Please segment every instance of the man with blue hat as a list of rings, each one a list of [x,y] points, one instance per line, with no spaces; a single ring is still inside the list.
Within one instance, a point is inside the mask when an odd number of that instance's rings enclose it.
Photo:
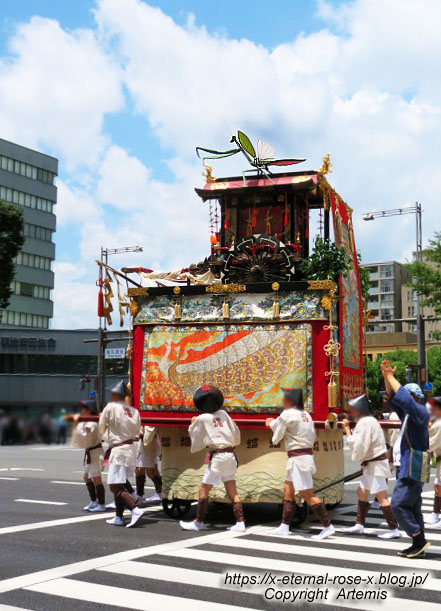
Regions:
[[[109,443],[109,447],[106,453],[106,458],[109,462],[108,477],[107,482],[111,491],[114,495],[116,508],[116,516],[106,522],[115,526],[124,526],[123,513],[126,508],[131,511],[131,520],[127,527],[133,527],[141,517],[143,513],[136,505],[132,496],[125,487],[126,481],[134,475],[137,454],[134,443],[135,437],[140,433],[141,423],[139,411],[128,404],[124,399],[131,394],[129,388],[123,379],[111,388],[111,400],[106,406],[100,416],[99,427],[101,437],[107,436]]]
[[[396,367],[392,367],[387,359],[380,364],[385,383],[387,400],[390,406],[398,415],[402,424],[400,434],[395,444],[399,448],[400,456],[400,464],[397,470],[397,479],[391,502],[392,509],[400,527],[411,537],[412,545],[404,550],[400,551],[398,555],[410,558],[423,557],[430,544],[425,537],[424,523],[422,511],[422,490],[426,477],[423,472],[423,468],[430,468],[426,461],[429,443],[428,426],[430,417],[425,405],[420,404],[425,395],[417,384],[408,384],[403,387],[395,377]],[[422,468],[420,473],[415,468],[414,457]]]

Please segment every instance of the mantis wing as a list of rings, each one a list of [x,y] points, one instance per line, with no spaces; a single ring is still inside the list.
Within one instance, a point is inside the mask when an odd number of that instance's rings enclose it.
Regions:
[[[262,140],[259,139],[257,143],[257,147],[258,157],[260,160],[265,160],[274,159],[275,151],[273,147],[267,143]]]

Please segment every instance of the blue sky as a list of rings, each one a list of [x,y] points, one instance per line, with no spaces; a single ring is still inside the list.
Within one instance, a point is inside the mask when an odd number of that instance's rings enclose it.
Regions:
[[[365,259],[405,259],[412,254],[413,221],[411,217],[369,225],[361,222],[362,212],[423,201],[424,212],[423,226],[426,240],[439,223],[437,195],[441,178],[437,160],[441,132],[440,81],[440,40],[441,6],[437,0],[403,3],[398,0],[353,0],[349,2],[282,0],[274,3],[224,0],[217,3],[167,1],[151,4],[143,0],[77,0],[73,2],[46,0],[22,0],[4,5],[0,21],[0,136],[60,158],[55,305],[55,327],[94,325],[96,267],[93,261],[102,244],[110,247],[140,243],[145,254],[117,259],[120,266],[130,263],[166,270],[185,266],[204,257],[208,251],[207,210],[194,193],[193,187],[201,184],[201,167],[193,152],[196,145],[222,148],[236,129],[243,129],[255,140],[261,136],[275,146],[277,154],[307,156],[306,168],[320,167],[322,155],[330,151],[334,166],[330,180],[353,207],[357,243]],[[216,164],[215,175],[241,172],[243,163],[237,159]]]

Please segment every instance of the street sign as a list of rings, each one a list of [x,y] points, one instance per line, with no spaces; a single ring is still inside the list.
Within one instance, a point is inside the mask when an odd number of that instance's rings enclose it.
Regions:
[[[125,348],[106,348],[105,351],[105,358],[108,359],[124,359],[126,354],[126,352]]]
[[[423,389],[425,394],[429,394],[432,393],[433,389],[433,384],[430,382],[426,382],[424,385]]]

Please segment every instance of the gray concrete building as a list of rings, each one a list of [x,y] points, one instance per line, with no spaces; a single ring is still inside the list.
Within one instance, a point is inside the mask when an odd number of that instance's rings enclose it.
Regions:
[[[78,406],[79,401],[88,398],[96,386],[98,344],[83,341],[97,339],[97,329],[61,330],[51,330],[19,328],[0,328],[0,408],[7,413],[17,413],[31,417],[46,412],[57,414],[63,406],[68,409]],[[128,375],[128,362],[124,356],[127,338],[108,344],[114,358],[106,358],[106,386]],[[127,331],[122,331],[113,337],[127,337]],[[115,348],[120,348],[122,356],[115,353]]]
[[[402,318],[402,285],[409,280],[407,271],[401,263],[394,261],[380,262],[363,264],[369,271],[371,288],[370,286],[369,294],[368,307],[371,313],[371,317],[367,329],[367,333],[393,333],[402,331],[402,322],[390,322],[394,319],[398,319]]]
[[[56,218],[54,209],[57,199],[57,189],[54,183],[58,170],[58,159],[4,140],[0,138],[0,199],[23,207],[25,226],[24,230],[26,241],[16,260],[16,272],[12,287],[13,293],[8,308],[0,313],[0,326],[30,327],[48,329],[53,315],[52,290],[54,286],[54,276],[52,265],[55,258],[55,245],[53,241],[53,234],[56,228]]]

